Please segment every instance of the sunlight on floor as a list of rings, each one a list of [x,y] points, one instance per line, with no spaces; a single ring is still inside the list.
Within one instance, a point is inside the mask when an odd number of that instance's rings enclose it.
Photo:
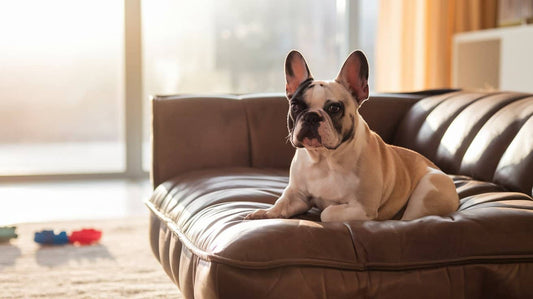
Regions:
[[[70,181],[37,182],[27,183],[6,183],[0,184],[0,225],[7,225],[21,223],[84,219],[105,219],[147,215],[147,209],[142,202],[149,197],[151,192],[151,187],[148,179],[141,180],[109,179],[107,180]]]

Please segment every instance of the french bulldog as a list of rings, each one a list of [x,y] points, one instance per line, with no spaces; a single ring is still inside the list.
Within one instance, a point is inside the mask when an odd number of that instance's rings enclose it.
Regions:
[[[321,210],[320,219],[324,222],[362,220],[382,220],[393,219],[410,220],[429,215],[447,215],[457,210],[459,201],[453,181],[430,161],[421,155],[408,149],[387,144],[376,133],[371,130],[357,110],[369,96],[368,76],[369,68],[365,54],[358,49],[349,55],[336,78],[331,81],[314,80],[302,55],[296,51],[290,51],[285,62],[286,95],[290,105],[287,119],[290,141],[296,149],[290,168],[289,182],[282,194],[271,208],[257,210],[247,215],[244,219],[287,218],[304,213],[315,206]]]

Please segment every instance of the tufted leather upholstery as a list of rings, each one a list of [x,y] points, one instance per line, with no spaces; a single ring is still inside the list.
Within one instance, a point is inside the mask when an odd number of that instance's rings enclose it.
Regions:
[[[288,166],[294,150],[284,142],[286,101],[281,95],[206,98],[162,97],[153,99],[153,141],[154,151],[152,175],[155,191],[147,204],[151,212],[150,240],[154,254],[186,298],[486,298],[533,298],[531,279],[533,272],[533,201],[530,196],[533,182],[533,122],[533,97],[524,94],[455,92],[425,98],[421,95],[379,95],[373,97],[361,107],[362,116],[386,141],[417,150],[435,162],[453,178],[461,201],[459,210],[448,217],[431,216],[411,221],[358,221],[342,223],[321,223],[317,209],[291,219],[241,221],[251,210],[268,207],[275,201],[287,184]]]
[[[506,92],[498,93],[455,92],[431,97],[418,102],[409,112],[403,120],[395,137],[395,144],[416,150],[435,162],[442,170],[448,173],[467,175],[479,180],[494,182],[510,190],[523,192],[531,195],[533,182],[533,95]]]

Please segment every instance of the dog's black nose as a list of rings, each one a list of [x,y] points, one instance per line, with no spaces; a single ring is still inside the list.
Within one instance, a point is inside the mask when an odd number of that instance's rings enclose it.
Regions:
[[[311,124],[316,124],[323,120],[323,119],[318,113],[314,112],[309,112],[303,116],[304,123],[305,122]]]

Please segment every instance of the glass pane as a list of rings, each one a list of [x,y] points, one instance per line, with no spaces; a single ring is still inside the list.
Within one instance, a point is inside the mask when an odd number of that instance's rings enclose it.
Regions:
[[[0,1],[0,88],[2,95],[0,102],[0,175],[47,173],[64,173],[122,171],[124,167],[123,114],[123,87],[124,83],[123,64],[123,0],[19,0],[15,1]]]
[[[338,14],[336,1],[308,0],[260,0],[256,1],[242,0],[198,0],[194,1],[154,0],[142,2],[143,34],[143,51],[144,91],[146,99],[155,94],[218,93],[285,92],[284,65],[285,55],[292,49],[299,49],[306,59],[315,78],[324,79],[333,79],[337,73],[345,53],[345,32],[339,31],[343,23]],[[148,148],[149,108],[145,100],[145,148]],[[150,153],[145,150],[145,158]],[[147,167],[148,159],[143,163]]]

